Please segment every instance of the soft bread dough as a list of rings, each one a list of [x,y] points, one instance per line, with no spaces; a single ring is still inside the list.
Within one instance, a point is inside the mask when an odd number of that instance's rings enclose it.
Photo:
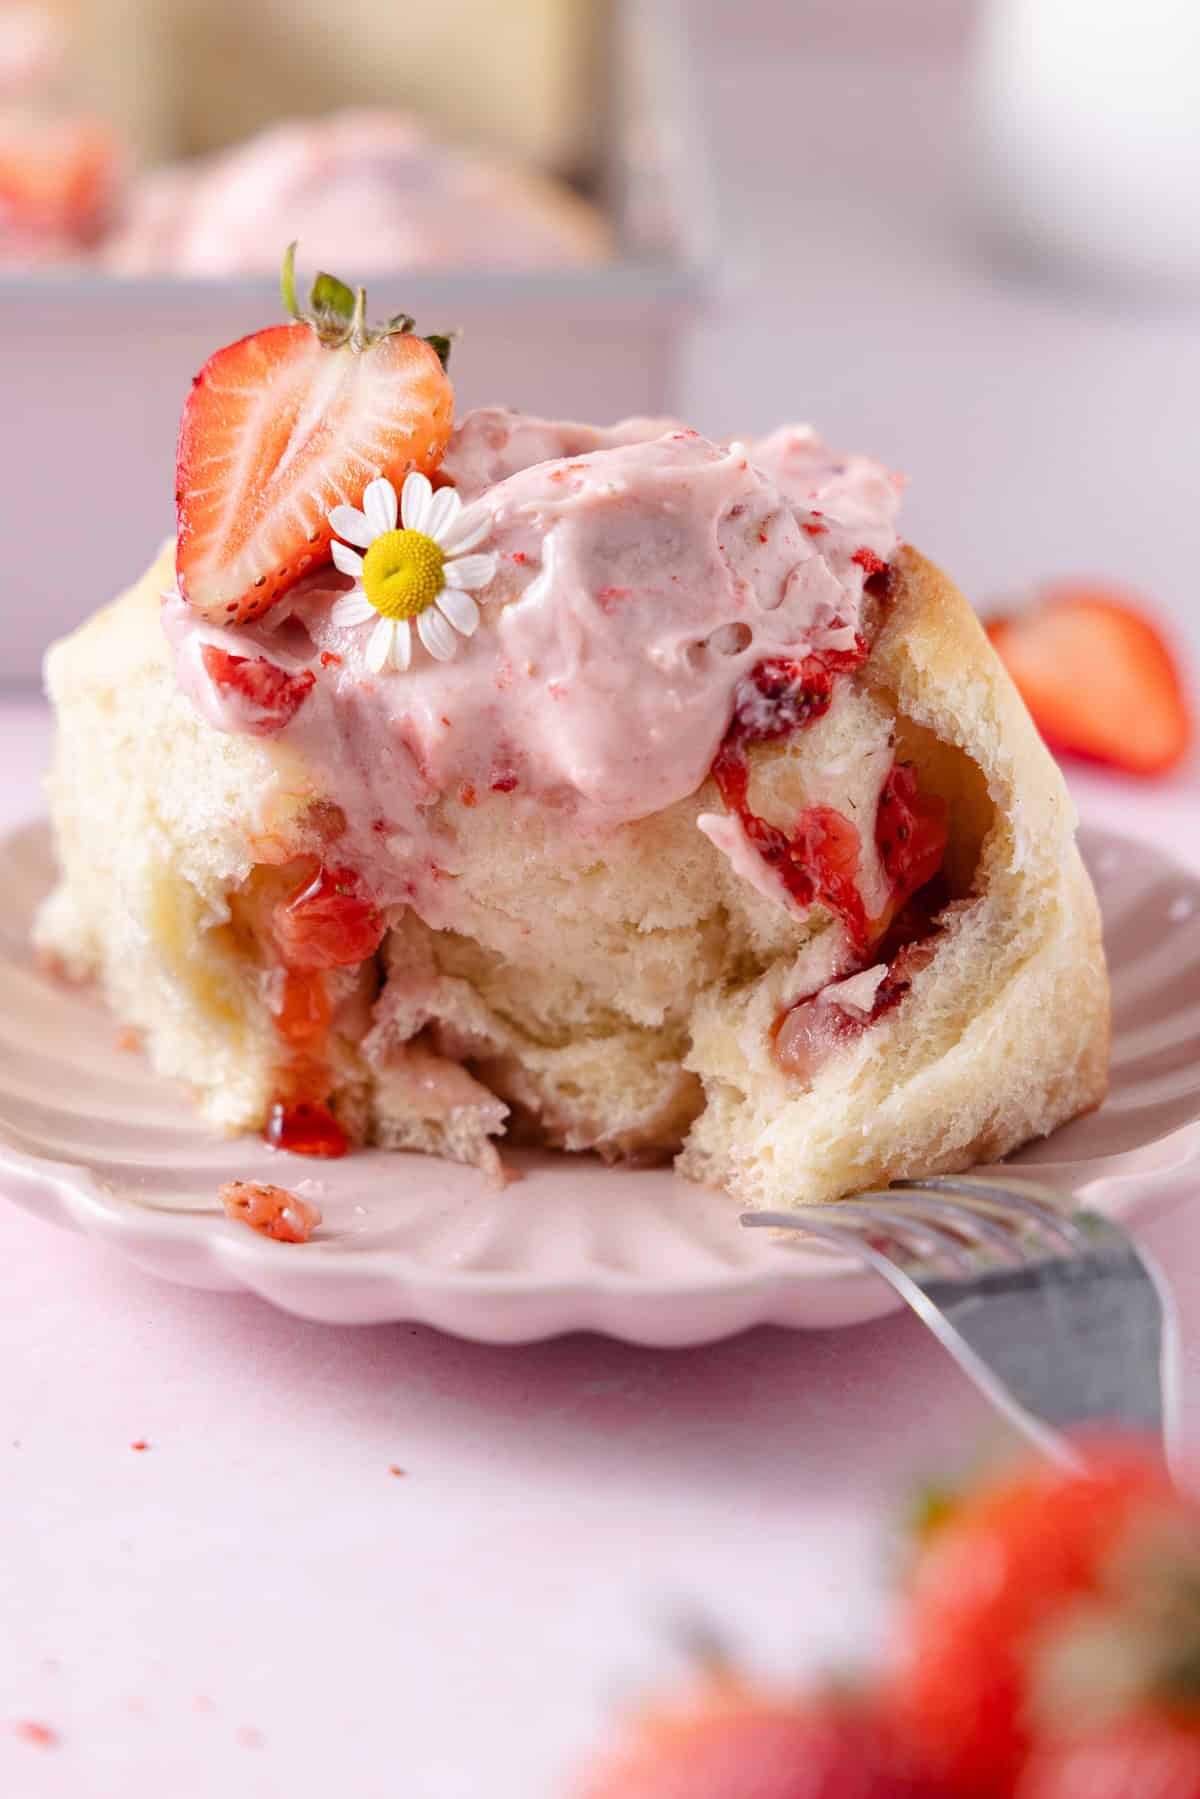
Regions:
[[[781,743],[750,748],[751,771],[764,812],[842,799],[871,843],[872,760],[897,745],[950,805],[949,867],[960,895],[903,1002],[831,1055],[807,1083],[782,1071],[769,1047],[781,1006],[837,975],[834,921],[819,907],[799,920],[749,883],[695,824],[723,807],[714,786],[596,840],[566,837],[548,821],[515,834],[504,794],[485,795],[470,810],[446,796],[437,811],[459,847],[456,930],[431,930],[409,908],[394,908],[379,960],[329,976],[335,1011],[328,1057],[335,1110],[353,1137],[453,1156],[496,1173],[498,1133],[619,1157],[677,1157],[683,1175],[727,1188],[743,1205],[776,1207],[827,1199],[891,1178],[954,1170],[1001,1154],[1101,1101],[1109,1039],[1108,989],[1094,895],[1074,843],[1075,815],[1062,779],[966,602],[939,570],[904,548],[868,661],[838,682],[829,714]],[[46,674],[59,725],[50,792],[62,877],[38,919],[37,943],[73,977],[98,979],[115,1014],[141,1033],[153,1067],[188,1084],[207,1118],[230,1133],[262,1128],[275,1090],[277,980],[244,920],[261,871],[320,850],[329,819],[317,775],[285,741],[219,732],[175,685],[159,620],[160,594],[173,583],[171,544],[137,585],[50,651]]]
[[[1062,777],[969,606],[947,577],[910,547],[898,555],[899,589],[862,673],[874,692],[902,717],[965,753],[978,772],[976,789],[950,788],[952,853],[972,824],[985,824],[971,901],[944,925],[932,963],[914,976],[909,996],[824,1068],[809,1092],[794,1094],[747,1023],[763,995],[707,993],[698,1007],[689,1062],[705,1079],[707,1102],[679,1161],[682,1173],[728,1187],[750,1206],[775,1207],[822,1199],[898,1178],[957,1171],[1004,1154],[1101,1101],[1106,1088],[1110,1030],[1109,994],[1096,899],[1075,843],[1076,815]]]

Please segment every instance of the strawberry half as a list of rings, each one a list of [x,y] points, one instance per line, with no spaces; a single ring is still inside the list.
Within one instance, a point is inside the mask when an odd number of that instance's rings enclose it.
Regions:
[[[1115,590],[1064,584],[1048,589],[1032,610],[989,622],[988,633],[1050,748],[1138,774],[1159,774],[1176,766],[1186,755],[1192,739],[1192,720],[1179,669],[1161,634],[1127,596]]]
[[[184,601],[212,622],[237,625],[260,616],[312,568],[330,560],[329,510],[341,503],[358,504],[369,480],[383,474],[398,487],[409,471],[434,471],[453,427],[453,391],[445,370],[447,339],[414,336],[412,319],[402,314],[374,331],[364,326],[365,295],[324,274],[316,276],[308,313],[301,314],[295,299],[292,246],[284,262],[283,300],[298,322],[261,330],[215,353],[196,377],[181,420],[177,465],[177,583]]]

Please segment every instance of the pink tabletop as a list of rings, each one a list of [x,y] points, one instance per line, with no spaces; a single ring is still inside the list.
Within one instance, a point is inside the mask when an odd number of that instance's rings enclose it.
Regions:
[[[667,1620],[686,1608],[713,1616],[760,1663],[779,1672],[819,1666],[869,1648],[884,1607],[885,1526],[910,1480],[997,1443],[1000,1427],[917,1324],[905,1316],[825,1337],[764,1330],[699,1351],[653,1353],[582,1336],[508,1351],[468,1345],[413,1328],[324,1329],[274,1312],[255,1299],[186,1291],[154,1281],[106,1251],[0,1206],[0,1366],[6,1369],[0,1467],[0,1789],[7,1797],[286,1795],[291,1799],[473,1794],[484,1775],[490,1799],[549,1799],[632,1687],[676,1671]],[[1191,784],[1147,790],[1091,777],[1078,784],[1085,812],[1169,846],[1200,867]],[[0,826],[34,814],[49,732],[40,706],[0,708]],[[1169,1272],[1181,1308],[1189,1366],[1200,1351],[1200,1238],[1187,1208],[1143,1232]],[[1200,1381],[1191,1383],[1187,1440],[1200,1451]],[[29,1740],[29,1722],[54,1731],[53,1745]]]

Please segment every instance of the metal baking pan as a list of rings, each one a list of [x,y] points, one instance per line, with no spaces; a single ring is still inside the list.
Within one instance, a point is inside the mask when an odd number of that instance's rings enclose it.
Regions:
[[[27,686],[37,681],[44,647],[137,577],[173,524],[174,449],[179,413],[191,377],[215,348],[281,317],[276,283],[260,277],[207,280],[37,273],[0,275],[0,394],[6,431],[3,519],[8,593],[0,683]],[[675,375],[686,326],[713,290],[715,265],[708,174],[694,107],[684,0],[616,0],[610,32],[604,146],[594,185],[612,220],[618,247],[613,260],[577,270],[506,274],[450,270],[377,276],[373,290],[387,311],[401,305],[430,329],[460,329],[452,367],[460,411],[480,403],[508,403],[531,411],[605,421],[630,413],[670,411],[677,402]]]

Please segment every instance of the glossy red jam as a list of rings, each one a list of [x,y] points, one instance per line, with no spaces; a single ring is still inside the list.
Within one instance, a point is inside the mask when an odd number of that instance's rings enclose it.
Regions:
[[[359,965],[376,954],[384,932],[384,917],[352,868],[319,864],[270,910],[271,934],[282,966],[282,994],[274,1020],[285,1054],[263,1136],[272,1147],[312,1157],[328,1158],[344,1156],[351,1144],[328,1104],[333,1082],[325,1059],[332,1012],[325,972]]]

